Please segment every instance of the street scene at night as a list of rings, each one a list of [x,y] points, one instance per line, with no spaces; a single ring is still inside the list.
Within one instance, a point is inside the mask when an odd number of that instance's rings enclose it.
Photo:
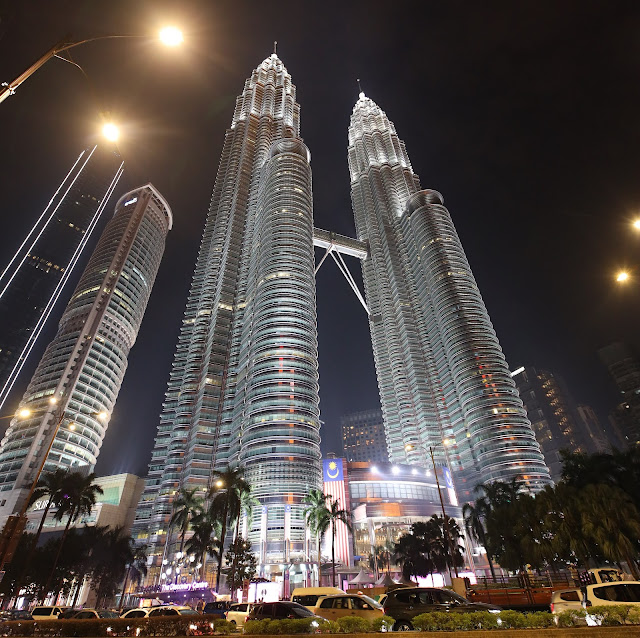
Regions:
[[[559,633],[640,633],[640,129],[640,5],[631,1],[364,1],[146,0],[98,2],[74,0],[0,0],[0,129],[3,140],[0,269],[0,630],[3,635],[99,636],[344,633],[551,629]]]

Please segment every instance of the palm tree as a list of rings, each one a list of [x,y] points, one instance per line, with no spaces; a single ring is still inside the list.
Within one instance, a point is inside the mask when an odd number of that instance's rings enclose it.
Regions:
[[[147,574],[147,545],[141,545],[139,546],[134,546],[132,550],[132,556],[128,563],[118,608],[118,612],[122,610],[125,595],[128,582],[130,578],[135,583],[139,583]]]
[[[134,559],[134,552],[133,539],[124,533],[122,525],[117,527],[105,529],[99,546],[95,550],[94,567],[91,574],[91,579],[97,594],[96,606],[105,606],[110,599],[114,596],[123,577],[127,578],[128,572],[127,565],[131,565]]]
[[[603,484],[601,485],[587,485],[580,493],[582,505],[582,518],[584,530],[600,548],[605,558],[614,562],[626,561],[635,579],[639,578],[635,559],[638,553],[637,540],[640,536],[640,515],[631,498],[620,488]]]
[[[190,489],[182,488],[174,502],[173,507],[174,510],[170,520],[170,525],[177,526],[180,531],[180,554],[184,551],[185,537],[189,527],[191,519],[202,511],[203,503],[203,499],[197,495],[198,489],[196,488]]]
[[[241,508],[242,494],[251,491],[251,487],[244,477],[244,471],[239,468],[233,468],[229,466],[226,470],[212,472],[212,487],[208,493],[212,499],[210,509],[220,517],[221,529],[220,538],[221,552],[223,552],[229,520],[234,520],[239,516]],[[222,563],[222,559],[218,563],[216,578],[216,591],[219,592]]]
[[[201,513],[194,517],[192,526],[193,534],[190,539],[186,542],[185,547],[187,553],[193,554],[198,558],[201,565],[200,572],[200,576],[205,573],[206,557],[210,555],[220,562],[220,542],[217,537],[220,533],[221,525],[219,520],[209,511]]]
[[[347,528],[349,532],[352,532],[351,515],[347,510],[341,509],[337,500],[329,500],[329,507],[327,508],[326,519],[327,523],[331,526],[332,538],[332,576],[333,586],[336,587],[335,554],[336,524],[341,521]]]
[[[328,516],[327,500],[329,496],[324,494],[320,489],[311,489],[303,501],[307,506],[303,511],[305,521],[308,526],[311,533],[316,536],[317,548],[318,576],[318,587],[320,584],[321,556],[321,545],[322,539],[329,526]]]
[[[250,528],[253,520],[253,508],[260,505],[260,503],[257,498],[253,495],[251,487],[249,490],[241,492],[235,531],[234,540],[238,539],[240,532],[240,525],[243,514],[247,516],[247,528]]]
[[[466,531],[468,535],[485,548],[486,554],[490,569],[493,581],[496,582],[496,577],[493,563],[486,547],[487,542],[486,537],[485,520],[487,512],[487,505],[485,499],[479,498],[475,504],[467,503],[463,504],[462,512]]]
[[[96,477],[94,473],[85,476],[81,471],[67,474],[58,509],[54,518],[60,522],[66,515],[68,519],[65,528],[58,546],[58,550],[42,596],[47,595],[55,572],[62,548],[66,539],[71,523],[76,521],[80,516],[90,514],[98,496],[103,493],[102,489],[94,483]]]

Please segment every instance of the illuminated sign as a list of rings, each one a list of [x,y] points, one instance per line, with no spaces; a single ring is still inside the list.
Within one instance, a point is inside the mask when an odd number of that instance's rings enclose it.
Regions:
[[[137,202],[138,197],[134,197],[126,202],[124,204],[125,207],[136,202]]]
[[[181,591],[202,590],[210,588],[208,582],[204,581],[199,582],[179,584],[172,584],[162,585],[162,591]]]

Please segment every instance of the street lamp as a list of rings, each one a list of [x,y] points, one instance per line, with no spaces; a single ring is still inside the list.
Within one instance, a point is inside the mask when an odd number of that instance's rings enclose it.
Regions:
[[[11,560],[27,521],[26,513],[29,507],[31,499],[36,488],[55,439],[65,419],[70,417],[61,405],[59,408],[54,408],[52,414],[59,412],[59,417],[50,436],[49,443],[37,470],[28,494],[18,514],[9,516],[0,537],[0,573],[4,570],[5,563]],[[33,414],[31,410],[24,408],[18,412],[18,417],[27,418]],[[102,421],[109,417],[107,412],[102,411],[97,413],[89,413]],[[49,404],[55,406],[58,401],[56,397],[49,398]],[[75,431],[75,425],[73,421],[68,428]]]
[[[640,231],[640,218],[636,218],[632,223],[632,227],[636,230]]]
[[[616,277],[616,281],[619,283],[625,283],[629,280],[630,276],[628,272],[629,271],[622,270],[617,273]]]
[[[114,123],[110,122],[106,122],[102,128],[102,134],[108,141],[112,142],[116,142],[119,138],[119,129]]]
[[[57,43],[20,75],[15,79],[8,83],[3,83],[0,92],[0,103],[7,99],[9,96],[14,95],[19,86],[23,83],[49,60],[54,57],[61,57],[59,54],[81,45],[98,40],[113,39],[146,38],[150,36],[142,35],[108,35],[93,37],[78,41],[72,41],[68,35]],[[165,27],[158,33],[158,39],[167,46],[174,47],[182,43],[183,39],[182,32],[175,27]]]

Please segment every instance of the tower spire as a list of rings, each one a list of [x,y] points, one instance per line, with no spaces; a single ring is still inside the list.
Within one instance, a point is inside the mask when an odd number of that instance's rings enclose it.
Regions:
[[[361,82],[359,78],[358,77],[357,81],[359,92],[359,98],[364,98],[365,96],[361,86]]]
[[[273,54],[276,55],[277,55],[277,41],[274,41],[274,45]]]

